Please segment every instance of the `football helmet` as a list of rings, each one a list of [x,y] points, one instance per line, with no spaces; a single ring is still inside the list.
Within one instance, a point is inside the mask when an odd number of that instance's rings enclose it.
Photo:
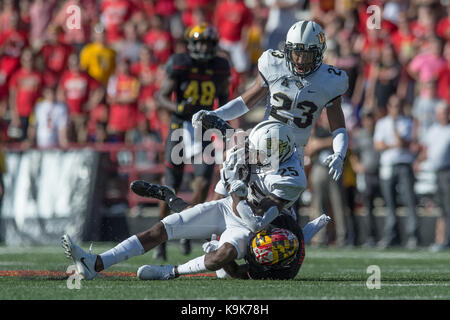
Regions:
[[[294,139],[292,130],[288,125],[276,120],[267,120],[260,123],[251,130],[248,138],[250,157],[250,163],[264,166],[269,165],[276,155],[277,152],[279,164],[289,159],[294,152]]]
[[[263,230],[257,233],[249,243],[249,251],[248,258],[257,264],[268,267],[282,267],[287,265],[293,261],[299,248],[299,240],[292,232],[286,229],[278,228],[273,228],[269,230]]]
[[[287,33],[284,51],[285,53],[285,57],[288,67],[293,74],[301,77],[305,77],[314,72],[319,68],[322,63],[324,53],[326,49],[326,39],[322,27],[317,23],[313,21],[301,20],[292,25]]]
[[[216,29],[212,26],[206,23],[202,23],[189,28],[186,32],[186,39],[188,43],[187,47],[190,55],[192,59],[197,60],[209,60],[216,56],[219,38]]]

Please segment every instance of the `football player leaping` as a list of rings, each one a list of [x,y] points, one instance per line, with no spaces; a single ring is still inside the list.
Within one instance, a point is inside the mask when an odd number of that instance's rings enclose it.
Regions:
[[[270,102],[267,107],[266,115],[267,119],[275,119],[283,122],[291,126],[294,134],[296,147],[301,161],[303,163],[304,149],[316,121],[325,107],[332,133],[334,154],[330,155],[325,162],[330,167],[329,174],[337,181],[341,175],[343,164],[347,149],[348,139],[345,127],[345,121],[341,106],[341,97],[346,91],[348,87],[348,77],[344,71],[323,63],[323,56],[326,49],[326,37],[320,25],[312,21],[300,21],[291,26],[287,34],[284,52],[269,49],[262,54],[258,61],[259,74],[253,86],[241,95],[214,111],[201,110],[192,117],[193,126],[200,126],[199,119],[204,113],[212,113],[227,121],[234,119],[244,114],[270,93]]]
[[[292,205],[306,186],[306,179],[294,148],[292,131],[290,127],[276,120],[268,120],[261,123],[252,130],[249,137],[249,154],[257,155],[254,165],[247,166],[240,159],[241,154],[247,154],[240,149],[231,149],[221,171],[221,176],[227,191],[230,195],[222,199],[201,204],[168,216],[148,230],[127,239],[115,247],[99,255],[85,252],[66,235],[62,236],[62,244],[67,256],[73,259],[76,264],[78,273],[88,280],[94,278],[98,272],[122,261],[145,253],[168,240],[184,238],[197,239],[208,239],[214,234],[220,235],[220,240],[213,250],[206,250],[208,253],[179,266],[169,265],[160,266],[146,265],[139,268],[137,274],[140,279],[147,280],[158,279],[163,280],[172,279],[180,275],[208,271],[216,271],[224,268],[226,272],[235,277],[248,278],[246,267],[238,266],[234,261],[246,256],[248,243],[254,233],[265,228],[276,219],[282,216],[282,210]],[[309,224],[308,237],[313,237],[327,222],[326,220],[315,224]],[[168,203],[176,203],[176,198],[170,189],[159,188]],[[274,169],[270,167],[272,154],[279,159],[278,168]],[[298,272],[299,264],[292,277]],[[271,140],[271,146],[266,142]]]

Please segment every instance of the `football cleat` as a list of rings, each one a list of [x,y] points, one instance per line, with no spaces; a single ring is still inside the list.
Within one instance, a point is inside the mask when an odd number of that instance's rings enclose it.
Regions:
[[[303,235],[305,243],[308,244],[310,243],[312,238],[331,221],[331,217],[327,216],[326,214],[322,214],[321,216],[308,223],[302,230]]]
[[[77,270],[78,274],[82,276],[86,280],[91,280],[99,274],[95,270],[95,266],[97,255],[87,252],[82,249],[72,241],[68,234],[62,235],[61,242],[63,248],[64,248],[67,258],[71,258],[75,263]]]
[[[169,187],[156,184],[152,184],[142,180],[135,180],[130,185],[131,190],[138,195],[143,197],[147,197],[154,198],[165,201],[168,196],[175,195],[174,191]]]
[[[143,280],[169,280],[175,278],[175,269],[174,271],[175,266],[173,265],[162,265],[158,266],[154,265],[145,265],[140,267],[137,271],[137,275],[138,279]]]

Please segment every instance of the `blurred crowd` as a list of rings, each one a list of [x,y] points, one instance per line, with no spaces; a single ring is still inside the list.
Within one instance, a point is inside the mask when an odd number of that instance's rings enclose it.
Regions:
[[[429,172],[433,178],[431,193],[438,195],[437,206],[443,208],[443,217],[450,214],[449,146],[450,60],[450,0],[115,0],[2,0],[0,15],[0,127],[2,143],[19,142],[28,147],[66,147],[74,144],[116,142],[136,143],[148,138],[163,143],[167,137],[170,115],[166,110],[158,107],[155,97],[165,76],[164,64],[172,53],[186,51],[184,33],[187,28],[205,21],[216,26],[220,39],[220,47],[231,63],[230,99],[238,96],[254,79],[260,54],[267,49],[282,49],[287,31],[294,22],[301,19],[315,20],[324,27],[327,39],[325,62],[346,71],[349,77],[349,88],[342,100],[350,142],[343,178],[338,184],[331,180],[320,162],[333,148],[325,113],[318,122],[306,150],[306,165],[315,213],[331,212],[334,218],[335,231],[334,242],[339,246],[347,244],[364,244],[385,247],[395,244],[396,208],[400,203],[407,208],[406,245],[412,248],[417,245],[418,218],[417,213],[418,195],[414,185],[421,175]],[[363,241],[358,237],[359,229],[356,221],[357,203],[361,203],[368,214],[370,237]],[[381,236],[375,227],[374,201],[381,196],[389,210]],[[450,222],[439,242],[448,247]],[[324,233],[316,238],[319,245],[329,243],[330,237]],[[133,111],[133,116],[124,116],[125,109]]]

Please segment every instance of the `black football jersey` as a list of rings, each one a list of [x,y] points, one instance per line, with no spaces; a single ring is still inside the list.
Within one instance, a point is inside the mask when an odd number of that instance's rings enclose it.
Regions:
[[[188,53],[182,53],[180,54],[173,54],[169,59],[166,65],[166,71],[168,76],[177,82],[175,94],[176,97],[177,109],[176,115],[184,120],[192,120],[192,115],[201,110],[212,110],[219,88],[230,75],[230,67],[227,60],[220,57],[216,57],[207,62],[199,62],[191,58]]]

